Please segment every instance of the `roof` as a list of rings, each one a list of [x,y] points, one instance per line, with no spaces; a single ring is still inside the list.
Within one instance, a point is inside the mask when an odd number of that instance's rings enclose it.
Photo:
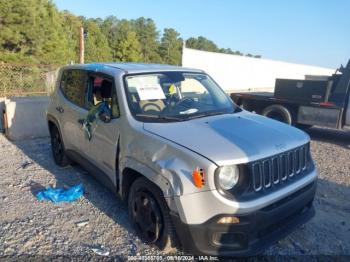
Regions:
[[[106,67],[110,69],[113,68],[118,69],[125,72],[126,73],[144,73],[153,72],[176,71],[181,71],[200,72],[204,72],[201,70],[197,69],[185,68],[180,66],[176,66],[161,64],[157,64],[135,63],[94,63],[92,64],[83,64],[71,66],[70,67],[86,68],[87,69],[97,70],[102,68],[106,68]]]

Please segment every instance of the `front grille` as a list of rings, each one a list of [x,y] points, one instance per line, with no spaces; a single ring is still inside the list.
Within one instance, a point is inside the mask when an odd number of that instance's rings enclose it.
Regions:
[[[305,173],[308,165],[309,153],[309,144],[303,146],[274,156],[266,159],[254,162],[250,166],[250,171],[251,169],[253,187],[254,191],[258,192],[269,189],[291,180],[295,177],[297,177]]]

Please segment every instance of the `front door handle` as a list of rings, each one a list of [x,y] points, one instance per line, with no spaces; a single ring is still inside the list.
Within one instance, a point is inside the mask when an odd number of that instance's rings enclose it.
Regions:
[[[60,113],[64,113],[64,109],[63,108],[59,106],[60,107],[56,107],[56,110]]]
[[[78,119],[78,121],[77,122],[83,126],[84,126],[85,120],[86,119]]]

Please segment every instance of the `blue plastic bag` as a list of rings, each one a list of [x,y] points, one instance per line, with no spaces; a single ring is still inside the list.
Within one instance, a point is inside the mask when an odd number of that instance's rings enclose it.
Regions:
[[[84,190],[83,185],[80,184],[72,187],[68,189],[55,189],[50,187],[43,191],[39,192],[36,196],[40,201],[47,200],[54,202],[52,203],[68,202],[72,202],[78,199],[84,194]]]

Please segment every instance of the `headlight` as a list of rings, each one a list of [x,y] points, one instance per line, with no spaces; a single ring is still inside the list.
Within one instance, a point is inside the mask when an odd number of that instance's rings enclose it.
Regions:
[[[230,190],[238,183],[239,179],[239,169],[237,166],[233,165],[234,166],[224,166],[219,168],[218,173],[218,182],[221,189],[226,190]]]

